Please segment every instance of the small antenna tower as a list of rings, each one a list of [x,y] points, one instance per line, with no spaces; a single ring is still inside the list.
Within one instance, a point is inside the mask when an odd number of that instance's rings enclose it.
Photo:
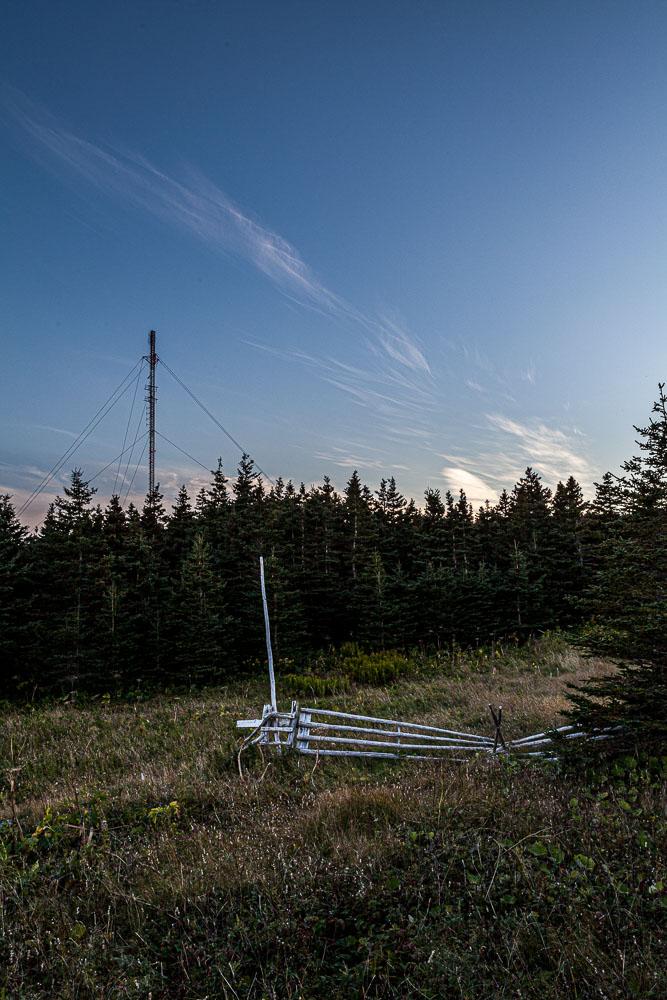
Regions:
[[[156,403],[156,391],[155,372],[158,359],[155,348],[156,342],[156,331],[151,330],[149,336],[149,354],[143,357],[149,364],[149,381],[145,388],[147,394],[145,398],[148,405],[149,449],[149,492],[150,502],[153,503],[153,494],[155,487],[155,425]]]

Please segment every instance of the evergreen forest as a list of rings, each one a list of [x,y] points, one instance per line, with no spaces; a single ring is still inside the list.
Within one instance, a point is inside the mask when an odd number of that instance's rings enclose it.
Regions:
[[[639,452],[615,475],[605,474],[588,503],[573,476],[549,490],[530,466],[511,491],[474,512],[463,491],[456,497],[428,488],[420,506],[402,495],[394,478],[384,479],[373,493],[354,471],[341,495],[327,479],[310,489],[280,480],[267,489],[249,456],[243,455],[235,476],[227,478],[219,461],[209,486],[192,499],[183,486],[168,513],[158,486],[139,510],[131,504],[125,511],[115,495],[103,510],[79,468],[34,534],[20,524],[9,496],[0,497],[0,695],[25,701],[48,694],[116,692],[205,685],[260,668],[265,656],[258,558],[264,556],[275,658],[302,662],[315,651],[354,641],[363,649],[440,650],[529,637],[554,628],[585,634],[587,642],[603,654],[664,663],[667,557],[667,402],[662,384],[647,427],[635,427]]]
[[[473,511],[467,499],[429,489],[418,507],[388,478],[372,493],[355,471],[340,494],[328,480],[309,489],[278,481],[267,489],[248,455],[228,481],[220,465],[194,499],[182,488],[169,514],[157,489],[138,510],[114,497],[103,510],[80,469],[33,534],[21,526],[9,496],[0,501],[0,1000],[146,1000],[322,998],[393,1000],[476,997],[656,1000],[665,996],[667,661],[667,398],[662,385],[647,424],[636,428],[637,455],[603,477],[590,500],[572,477],[549,490],[532,467],[495,504]],[[520,751],[432,760],[357,758],[270,752],[270,746],[242,746],[235,721],[257,711],[268,693],[258,558],[263,555],[280,696],[360,718],[413,719],[455,732],[491,733],[488,704],[504,703],[503,727],[510,742],[572,722],[580,731],[546,760]]]

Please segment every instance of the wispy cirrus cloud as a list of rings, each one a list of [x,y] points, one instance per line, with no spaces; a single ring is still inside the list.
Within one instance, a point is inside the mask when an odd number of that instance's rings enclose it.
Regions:
[[[235,253],[252,263],[282,289],[305,304],[309,303],[331,312],[357,318],[357,311],[325,287],[303,261],[295,248],[278,234],[244,214],[222,190],[194,169],[188,170],[186,180],[178,180],[159,169],[140,153],[97,145],[70,132],[52,115],[17,92],[4,92],[3,103],[32,141],[32,149],[48,167],[77,175],[106,195],[121,201],[135,204],[173,227],[177,227],[216,249]]]
[[[36,429],[44,430],[59,434],[73,438],[77,438],[79,436],[74,432],[64,429],[48,425],[33,424]]]
[[[456,351],[460,351],[468,362],[489,375],[495,375],[495,368],[492,361],[484,351],[475,343],[468,343],[459,339],[458,341],[450,342],[450,346]]]
[[[541,421],[535,420],[528,424],[518,422],[500,414],[486,414],[489,424],[505,435],[512,444],[512,452],[515,457],[523,457],[524,462],[533,466],[549,483],[555,485],[560,479],[565,479],[571,475],[588,485],[595,474],[594,468],[581,449],[583,444],[582,437],[575,429],[569,434],[561,430],[549,427]]]
[[[339,467],[345,469],[370,470],[381,471],[387,467],[386,461],[379,457],[372,457],[365,455],[343,448],[335,446],[328,451],[323,451],[315,453],[314,457],[320,460],[326,461]]]
[[[11,463],[0,462],[0,495],[9,495],[15,510],[18,511],[33,494],[34,490],[48,474],[47,470],[31,464]],[[62,490],[69,478],[62,469],[57,473],[44,491],[38,495],[35,502],[21,518],[22,522],[32,529],[43,520],[49,505]]]
[[[597,471],[586,455],[586,441],[576,429],[566,431],[548,426],[539,418],[523,423],[498,413],[485,415],[486,424],[478,426],[474,450],[466,452],[457,450],[441,455],[449,464],[442,472],[443,478],[453,493],[462,487],[473,504],[495,499],[503,489],[510,489],[524,474],[526,467],[531,466],[540,475],[547,486],[554,488],[559,480],[565,480],[571,475],[579,481],[585,493],[589,492]]]
[[[531,361],[525,370],[521,374],[521,378],[522,380],[531,384],[535,384],[536,380],[536,368],[533,362]]]
[[[481,475],[459,466],[447,466],[440,471],[445,488],[455,495],[462,489],[470,503],[475,507],[483,504],[487,500],[494,503],[498,500],[498,492],[491,486],[486,481]]]
[[[0,475],[10,474],[15,478],[27,484],[31,483],[35,479],[40,480],[47,474],[46,470],[41,469],[37,466],[31,465],[16,464],[0,462]]]
[[[416,392],[424,399],[429,391],[426,384],[431,377],[429,364],[417,339],[393,317],[370,317],[326,286],[287,239],[241,210],[225,192],[198,171],[190,167],[180,180],[157,167],[140,153],[94,143],[74,134],[53,116],[20,93],[5,89],[2,102],[30,140],[30,149],[49,169],[82,179],[108,197],[135,206],[219,252],[230,253],[250,262],[286,296],[299,304],[362,328],[364,340],[370,356],[368,370],[352,370],[331,359],[322,359],[321,370],[337,369],[338,375],[330,383],[369,405],[374,399],[402,408]],[[314,361],[294,351],[292,358],[307,363]],[[378,383],[394,390],[378,392]]]
[[[427,435],[426,425],[427,415],[434,409],[434,398],[429,376],[429,384],[425,384],[419,373],[400,371],[394,364],[378,362],[372,354],[366,366],[354,365],[331,356],[319,356],[300,350],[278,348],[259,342],[248,340],[251,346],[287,361],[296,361],[313,369],[327,382],[345,394],[352,403],[366,409],[371,409],[386,431],[396,426],[398,414],[406,434],[413,437],[411,429],[418,425],[421,435]],[[405,422],[406,413],[411,415],[409,423]]]
[[[418,345],[407,331],[395,321],[385,316],[379,323],[375,324],[378,334],[379,341],[386,354],[399,364],[414,371],[431,375],[431,370],[427,361]]]

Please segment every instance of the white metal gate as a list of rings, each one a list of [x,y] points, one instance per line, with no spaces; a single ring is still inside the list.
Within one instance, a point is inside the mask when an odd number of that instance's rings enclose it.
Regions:
[[[326,709],[301,706],[294,701],[289,712],[280,712],[266,704],[261,719],[239,720],[236,727],[252,730],[240,749],[252,744],[281,752],[293,750],[306,755],[361,757],[393,759],[464,759],[475,754],[496,755],[510,752],[526,756],[545,756],[554,752],[554,732],[544,732],[513,741],[505,740],[502,731],[502,705],[496,710],[489,705],[496,731],[493,737],[417,723],[372,717]],[[555,731],[563,738],[569,739],[584,735],[579,730],[567,725]]]

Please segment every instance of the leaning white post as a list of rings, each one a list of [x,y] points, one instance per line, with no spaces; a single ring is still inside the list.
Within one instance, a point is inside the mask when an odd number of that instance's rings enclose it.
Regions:
[[[261,590],[263,603],[268,660],[271,694],[271,703],[274,713],[277,709],[276,696],[276,690],[271,643],[268,609],[265,589],[264,568],[263,556],[260,556],[260,566]]]

